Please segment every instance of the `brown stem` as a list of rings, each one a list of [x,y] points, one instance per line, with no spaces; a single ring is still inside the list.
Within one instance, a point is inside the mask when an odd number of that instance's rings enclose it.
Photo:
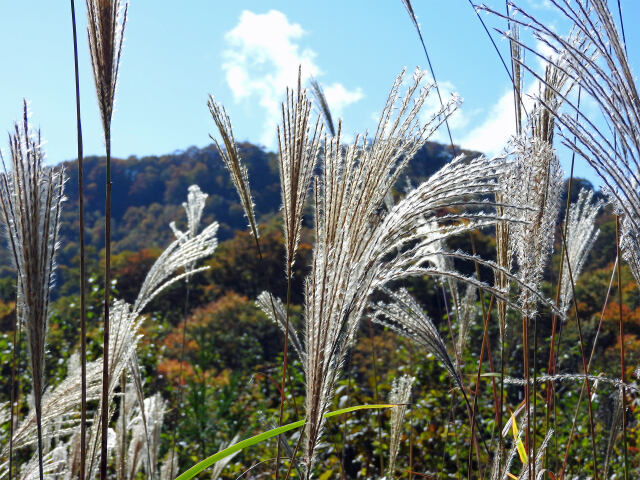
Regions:
[[[100,470],[100,480],[107,480],[107,449],[108,415],[109,365],[109,331],[110,323],[109,319],[110,307],[110,294],[111,272],[110,268],[111,252],[111,191],[112,187],[111,178],[111,155],[110,134],[107,129],[105,133],[106,155],[106,187],[105,210],[105,274],[104,297],[104,322],[103,355],[102,393],[101,418],[101,447]]]
[[[86,462],[86,418],[87,408],[86,355],[86,276],[85,253],[85,237],[84,233],[85,227],[83,185],[83,146],[81,116],[77,38],[74,0],[70,0],[73,36],[74,58],[75,88],[76,110],[78,183],[79,238],[80,244],[80,304],[81,314],[80,318],[81,330],[80,334],[81,354],[81,408],[80,431],[80,465],[79,480],[85,480]]]
[[[8,474],[9,480],[12,478],[13,456],[13,435],[17,414],[16,397],[17,361],[19,354],[19,345],[20,337],[17,304],[16,305],[14,321],[12,362],[11,375],[10,410],[10,428],[9,451],[9,459]]]
[[[620,256],[620,220],[619,216],[616,216],[616,244],[618,263],[619,263],[617,271],[618,294],[619,312],[619,327],[620,349],[620,361],[622,389],[621,401],[624,459],[624,479],[627,480],[628,476],[628,463],[627,440],[627,431],[625,405],[625,393],[624,389],[625,381],[625,360],[624,337],[622,307],[622,290]]]

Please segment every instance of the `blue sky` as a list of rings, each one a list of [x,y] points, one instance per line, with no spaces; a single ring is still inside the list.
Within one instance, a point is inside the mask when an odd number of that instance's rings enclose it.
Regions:
[[[160,154],[208,144],[213,125],[205,105],[209,93],[228,108],[237,140],[248,140],[274,150],[277,113],[285,86],[295,84],[297,67],[301,62],[304,74],[313,74],[321,82],[335,115],[342,117],[347,135],[374,129],[376,112],[380,112],[395,76],[405,67],[409,70],[425,65],[424,55],[406,11],[399,0],[327,0],[322,2],[278,1],[221,2],[210,0],[167,1],[131,0],[113,126],[113,154],[117,156]],[[0,57],[4,69],[0,81],[0,129],[8,129],[19,115],[23,96],[30,101],[34,123],[41,127],[50,163],[74,158],[76,150],[72,44],[68,1],[0,2]],[[474,13],[467,1],[414,0],[414,6],[443,92],[457,92],[465,102],[452,120],[454,141],[466,147],[496,154],[513,131],[512,108],[508,77]],[[88,54],[84,1],[78,0],[82,108],[86,154],[102,154],[104,148]],[[636,72],[640,66],[640,35],[633,25],[640,16],[640,1],[622,0],[631,60]],[[525,0],[532,10],[560,31],[566,27],[543,0]],[[579,163],[577,174],[595,179],[586,166]],[[488,25],[504,28],[503,22],[485,15]],[[507,55],[508,43],[495,34],[499,48]],[[495,8],[504,8],[504,2],[494,1]],[[0,148],[5,149],[7,141],[0,137]],[[568,160],[566,152],[561,152],[565,166]],[[445,140],[444,130],[435,139]]]

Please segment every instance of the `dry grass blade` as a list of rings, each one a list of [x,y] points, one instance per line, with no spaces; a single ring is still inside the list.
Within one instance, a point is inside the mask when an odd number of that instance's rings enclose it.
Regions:
[[[328,103],[321,85],[315,78],[311,78],[310,82],[312,89],[313,94],[316,100],[318,107],[324,118],[325,127],[332,136],[336,136],[336,132],[331,112]]]
[[[222,159],[231,177],[232,181],[239,196],[245,215],[249,222],[250,229],[256,240],[259,236],[255,217],[253,200],[251,195],[247,169],[242,162],[234,137],[231,122],[223,106],[215,102],[211,95],[208,101],[208,106],[213,119],[223,140],[224,148],[222,148],[215,137],[210,136],[215,143]]]
[[[13,133],[9,135],[11,164],[8,171],[3,159],[4,173],[0,175],[0,216],[6,225],[10,249],[18,274],[17,319],[24,325],[26,330],[38,431],[38,454],[42,462],[42,398],[44,391],[45,340],[49,314],[50,291],[54,280],[55,263],[54,258],[58,245],[58,233],[65,176],[63,171],[45,167],[39,131],[34,136],[29,128],[27,104],[25,100],[22,124],[16,123]]]
[[[412,386],[416,378],[405,375],[394,380],[391,391],[389,395],[389,403],[397,406],[391,410],[391,418],[390,423],[391,427],[390,437],[388,475],[389,479],[395,478],[395,464],[399,450],[402,433],[402,429],[404,420],[410,399]]]

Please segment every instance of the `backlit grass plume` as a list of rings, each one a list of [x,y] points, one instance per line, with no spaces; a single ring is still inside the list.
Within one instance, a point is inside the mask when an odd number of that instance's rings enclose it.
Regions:
[[[389,395],[389,403],[397,405],[391,411],[389,457],[388,475],[389,479],[395,478],[395,464],[400,445],[404,420],[410,399],[411,395],[411,389],[414,382],[415,378],[408,375],[403,376],[395,379],[392,385],[392,389]]]
[[[560,60],[550,60],[556,64],[563,60],[562,68],[568,78],[582,89],[582,94],[595,101],[608,128],[600,128],[596,120],[568,98],[565,102],[566,109],[562,112],[550,108],[557,122],[566,129],[562,136],[564,143],[588,161],[602,180],[610,200],[622,216],[621,226],[622,234],[621,244],[624,257],[630,265],[636,281],[640,283],[640,180],[640,98],[636,81],[628,61],[625,41],[616,24],[607,2],[603,0],[555,0],[550,2],[560,14],[572,21],[573,29],[571,36],[563,36],[519,6],[512,5],[519,15],[519,22],[526,25],[542,43],[557,53]],[[540,55],[534,47],[524,46],[535,54]]]
[[[601,199],[593,203],[593,190],[582,189],[579,193],[577,201],[570,205],[566,237],[566,255],[563,259],[565,275],[561,278],[560,302],[559,308],[563,314],[567,313],[573,298],[573,289],[570,281],[576,282],[583,269],[588,256],[600,232],[595,223],[597,217],[604,203]],[[570,261],[567,265],[567,256]]]
[[[88,35],[92,67],[102,122],[106,139],[110,134],[110,130],[115,98],[116,87],[127,15],[128,3],[125,3],[123,13],[120,0],[86,0],[88,19]]]
[[[254,205],[250,190],[247,168],[242,161],[236,145],[230,120],[223,106],[215,102],[211,95],[208,101],[208,106],[212,117],[224,144],[223,149],[216,138],[210,135],[210,137],[215,143],[226,168],[229,172],[231,179],[238,194],[246,216],[249,222],[249,226],[253,235],[257,239],[259,235],[254,212]]]
[[[299,70],[298,79],[298,85],[296,93],[287,88],[286,101],[282,106],[282,127],[278,126],[278,137],[280,168],[280,178],[283,206],[283,214],[287,269],[290,271],[293,265],[297,248],[300,240],[300,234],[302,222],[302,214],[311,179],[319,154],[322,129],[319,119],[312,125],[310,121],[312,102],[308,99],[306,91],[301,88],[301,73]]]
[[[374,306],[374,321],[390,328],[400,334],[414,341],[435,357],[439,361],[455,383],[457,387],[463,388],[462,381],[449,354],[446,346],[436,326],[406,289],[401,289],[396,292],[384,289],[389,298],[389,303],[379,302]]]
[[[446,275],[472,283],[480,283],[457,272],[428,267],[429,261],[422,253],[431,250],[431,259],[443,254],[428,248],[434,238],[444,239],[483,225],[494,225],[495,214],[475,210],[456,213],[443,218],[444,223],[460,222],[460,225],[444,225],[426,234],[422,229],[436,219],[443,208],[460,208],[469,204],[486,206],[489,211],[495,206],[491,203],[480,199],[497,191],[497,178],[507,167],[503,158],[487,159],[482,157],[469,161],[459,158],[448,164],[394,206],[384,215],[379,212],[385,197],[405,165],[455,107],[455,100],[450,101],[425,125],[418,120],[420,110],[430,92],[430,88],[420,88],[423,74],[417,71],[404,96],[400,94],[402,75],[395,82],[381,116],[378,128],[370,144],[357,137],[353,144],[345,147],[340,143],[340,133],[327,143],[321,155],[322,172],[315,187],[316,237],[310,274],[305,284],[305,353],[306,393],[305,460],[308,475],[313,464],[315,448],[322,432],[324,421],[322,415],[328,407],[344,357],[355,336],[357,326],[371,294],[391,281],[415,275]]]
[[[22,124],[16,123],[13,133],[9,134],[10,148],[10,169],[3,163],[4,173],[0,174],[0,192],[1,216],[6,228],[9,246],[18,273],[17,292],[17,318],[26,331],[37,425],[40,478],[43,479],[42,462],[42,399],[44,392],[45,340],[49,315],[50,291],[53,284],[55,267],[54,257],[58,246],[58,234],[65,175],[63,170],[56,170],[44,166],[44,154],[39,131],[32,134],[29,126],[27,105],[25,101]]]

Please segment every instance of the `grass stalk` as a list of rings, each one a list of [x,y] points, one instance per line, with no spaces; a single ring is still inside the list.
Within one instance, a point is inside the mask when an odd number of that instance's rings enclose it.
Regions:
[[[617,275],[618,300],[620,351],[620,358],[621,380],[622,384],[621,389],[622,429],[623,437],[624,479],[628,480],[628,458],[627,435],[627,428],[625,396],[625,392],[624,388],[625,382],[625,355],[622,304],[623,298],[621,276],[621,266],[618,264]],[[620,218],[616,215],[616,248],[618,261],[620,258]]]
[[[77,143],[78,192],[79,237],[80,247],[80,311],[81,379],[81,407],[80,430],[80,468],[79,479],[84,480],[86,471],[86,459],[87,453],[86,444],[87,424],[87,383],[86,360],[86,294],[85,229],[83,181],[83,146],[80,99],[77,36],[75,10],[75,0],[70,0],[73,38],[75,85],[76,117]]]
[[[13,440],[15,425],[17,417],[16,392],[17,380],[17,364],[19,356],[20,326],[18,319],[17,310],[14,317],[13,332],[13,345],[12,358],[11,375],[10,408],[10,422],[9,445],[8,480],[11,480],[13,468]]]
[[[109,337],[110,323],[109,319],[110,311],[110,295],[111,273],[110,265],[111,259],[111,191],[112,187],[111,176],[111,140],[109,131],[105,131],[106,159],[106,187],[105,210],[105,262],[104,277],[105,281],[104,290],[104,314],[103,359],[102,391],[101,412],[101,447],[100,470],[100,480],[107,480],[107,441],[109,414],[108,396],[109,382]]]
[[[579,343],[584,374],[585,378],[574,417],[571,434],[570,434],[559,478],[563,479],[572,438],[575,427],[581,399],[585,390],[588,398],[589,425],[593,459],[594,465],[594,480],[598,480],[597,454],[595,440],[594,416],[593,414],[591,389],[588,376],[589,372],[589,365],[587,364],[584,347],[584,340],[580,316],[575,295],[575,285],[567,249],[566,248],[566,238],[563,232],[562,240],[565,247],[564,249],[570,283],[572,290],[574,311],[578,329]]]

